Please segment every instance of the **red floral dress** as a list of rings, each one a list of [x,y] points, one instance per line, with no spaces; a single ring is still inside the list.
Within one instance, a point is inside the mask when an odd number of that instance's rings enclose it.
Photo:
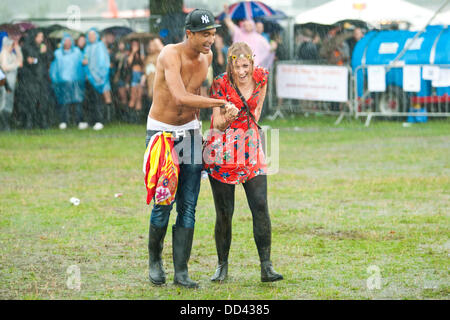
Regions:
[[[207,141],[204,150],[204,155],[205,169],[212,177],[221,182],[229,184],[235,184],[244,183],[254,177],[262,174],[266,174],[267,170],[260,136],[257,125],[251,118],[247,116],[247,111],[241,99],[229,81],[227,74],[224,73],[215,78],[210,90],[210,97],[218,99],[225,99],[232,103],[240,110],[238,116],[230,126],[223,132],[213,128],[213,116],[211,120],[211,129],[207,137]],[[247,101],[251,113],[255,116],[255,110],[257,106],[261,89],[267,83],[268,75],[268,71],[260,67],[255,67],[253,77],[256,84],[255,88],[251,96]]]

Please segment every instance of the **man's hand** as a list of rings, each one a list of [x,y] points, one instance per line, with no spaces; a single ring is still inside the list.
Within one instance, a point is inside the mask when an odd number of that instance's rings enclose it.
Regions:
[[[235,120],[236,119],[239,112],[239,110],[233,103],[229,102],[228,101],[225,105],[225,112],[224,116],[227,122],[231,122]]]

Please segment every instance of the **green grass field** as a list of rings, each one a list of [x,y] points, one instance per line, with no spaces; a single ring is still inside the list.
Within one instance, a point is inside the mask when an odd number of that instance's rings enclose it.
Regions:
[[[101,132],[71,130],[21,131],[0,135],[0,299],[449,299],[450,129],[449,120],[437,120],[405,129],[400,122],[373,121],[368,129],[359,121],[344,121],[340,126],[333,126],[334,118],[310,117],[264,122],[280,131],[280,161],[278,174],[269,176],[269,204],[273,230],[272,259],[276,270],[284,275],[284,281],[269,284],[260,282],[259,262],[252,234],[251,217],[242,187],[237,188],[228,282],[218,284],[208,281],[217,266],[213,233],[215,214],[209,182],[203,179],[197,209],[194,242],[189,268],[191,278],[200,282],[201,288],[193,291],[172,285],[173,275],[171,233],[167,233],[163,255],[169,283],[161,287],[154,287],[148,282],[147,245],[150,208],[145,202],[146,191],[143,183],[142,162],[145,145],[145,126],[108,126]],[[81,290],[69,289],[73,276],[67,269],[74,264],[80,270]],[[73,196],[82,200],[78,207],[68,201]],[[176,220],[174,211],[169,224]]]

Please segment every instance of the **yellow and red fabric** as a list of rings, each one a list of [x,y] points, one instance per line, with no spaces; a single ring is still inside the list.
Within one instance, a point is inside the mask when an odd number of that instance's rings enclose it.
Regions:
[[[147,204],[151,204],[150,203],[154,197],[155,204],[164,205],[171,205],[175,199],[178,183],[179,171],[180,171],[178,159],[176,152],[174,150],[174,140],[172,134],[167,132],[159,132],[153,136],[149,143],[144,156],[144,162],[145,184],[147,191]]]

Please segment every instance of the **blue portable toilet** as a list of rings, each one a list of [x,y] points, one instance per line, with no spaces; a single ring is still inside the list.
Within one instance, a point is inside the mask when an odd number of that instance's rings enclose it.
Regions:
[[[431,53],[435,51],[435,59],[434,63],[450,63],[449,59],[450,45],[450,36],[449,29],[440,25],[430,26],[411,43],[417,32],[401,30],[387,31],[372,31],[368,33],[357,43],[353,52],[352,61],[352,70],[356,71],[357,83],[357,96],[360,98],[363,94],[365,76],[363,70],[356,68],[361,65],[389,65],[398,55],[402,51],[406,44],[410,44],[409,48],[399,60],[406,65],[432,64]],[[403,68],[392,68],[386,74],[386,86],[393,85],[397,86],[401,88],[403,85]],[[421,89],[416,95],[420,97],[431,95],[431,81],[421,79]]]
[[[450,65],[450,29],[448,25],[443,31],[439,37],[436,47],[434,61],[435,64]],[[438,96],[450,95],[450,87],[449,86],[445,87],[437,87],[436,92]]]

